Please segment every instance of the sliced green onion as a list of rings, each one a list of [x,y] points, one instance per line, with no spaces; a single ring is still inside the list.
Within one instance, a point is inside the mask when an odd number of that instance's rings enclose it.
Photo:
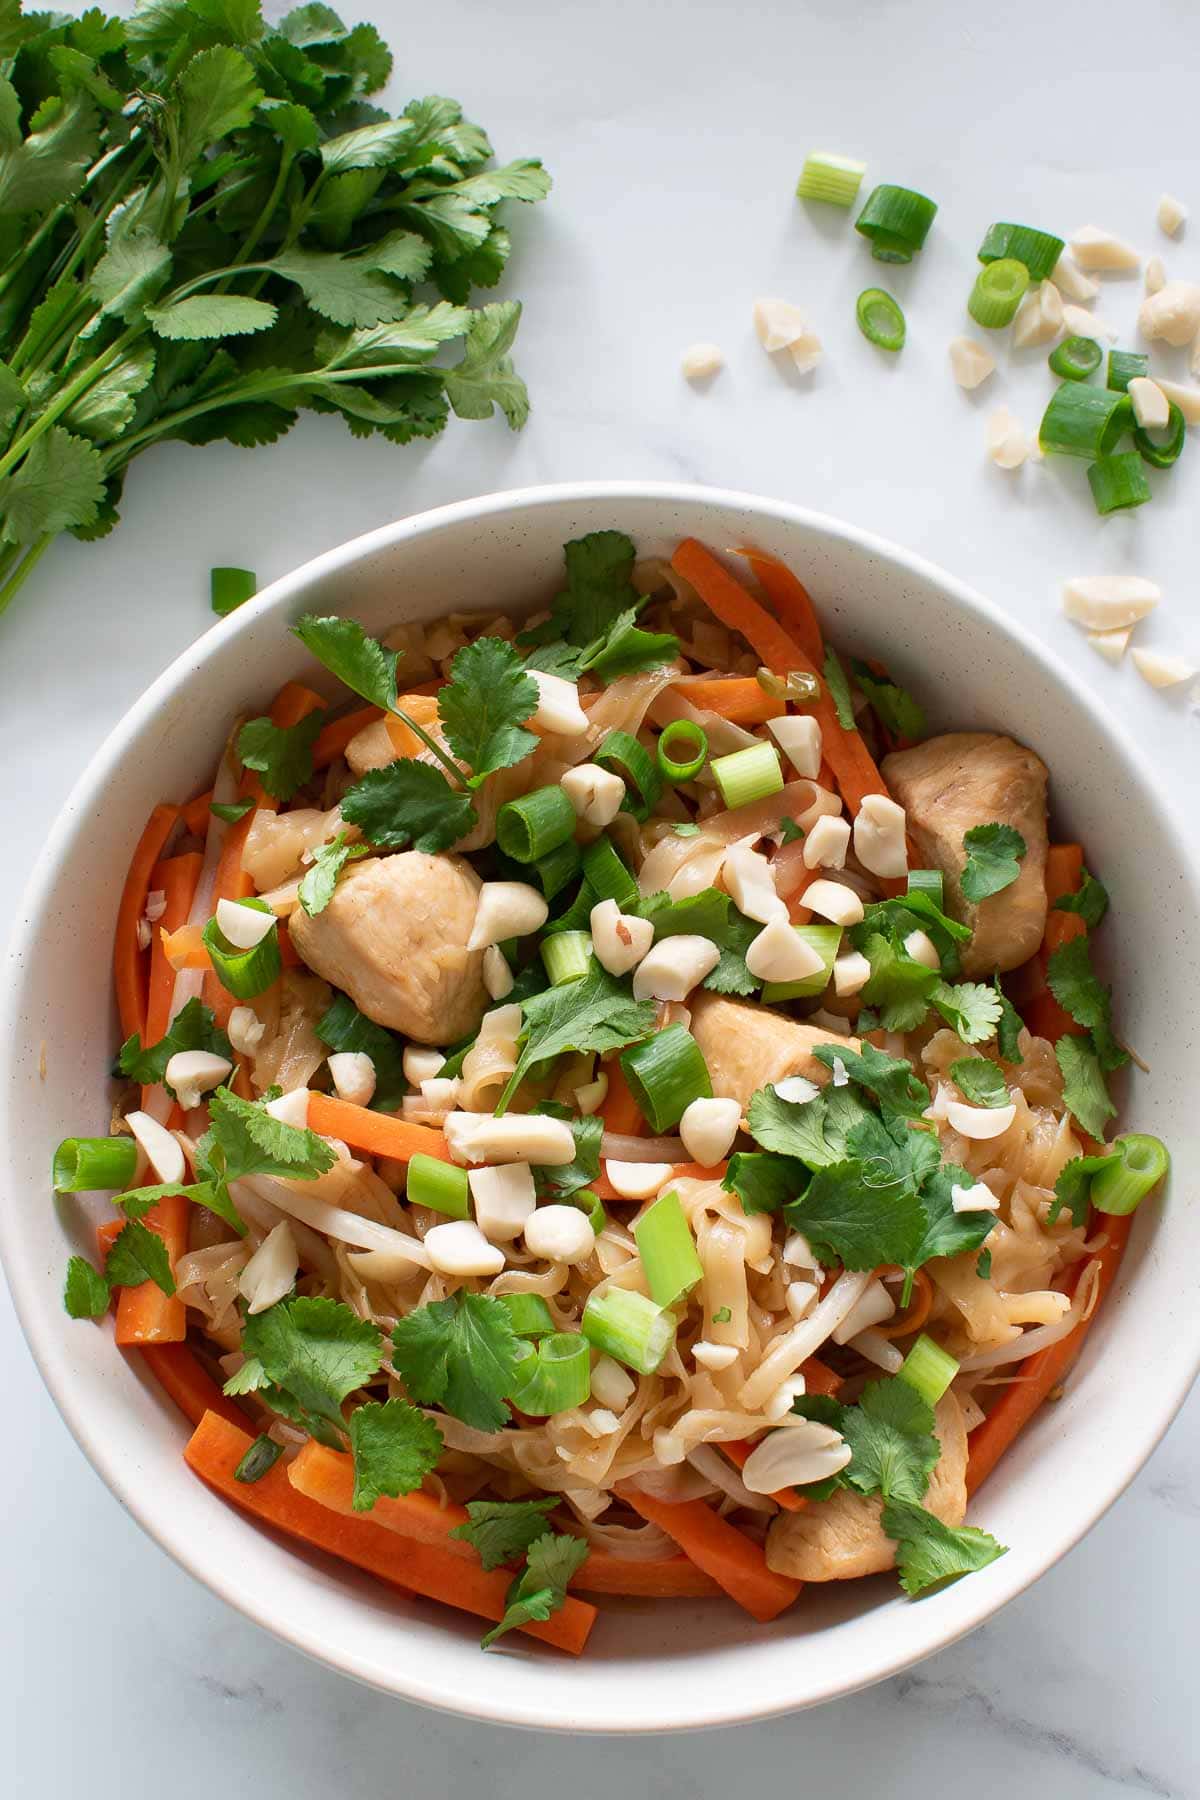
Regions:
[[[571,881],[581,868],[581,856],[580,849],[574,838],[570,838],[536,862],[534,866],[546,901],[553,900]]]
[[[778,676],[765,667],[759,667],[756,672],[756,680],[763,691],[771,697],[784,700],[799,706],[813,703],[820,697],[820,685],[818,677],[810,671],[798,670],[790,671],[784,676]]]
[[[1160,469],[1170,467],[1178,459],[1184,447],[1187,433],[1186,423],[1181,409],[1173,402],[1169,402],[1169,422],[1165,430],[1166,436],[1159,442],[1146,427],[1136,426],[1133,432],[1133,442],[1144,461],[1151,466]]]
[[[1135,450],[1100,457],[1088,466],[1088,478],[1097,511],[1102,516],[1141,505],[1150,500],[1151,493],[1140,454]]]
[[[210,572],[210,594],[212,611],[219,616],[227,616],[255,595],[257,591],[257,578],[254,572],[234,567],[213,567]]]
[[[939,869],[917,869],[909,871],[907,879],[907,892],[911,894],[922,893],[932,900],[940,910],[943,909],[944,893],[944,881],[943,872]]]
[[[697,1253],[693,1236],[677,1194],[669,1191],[653,1204],[642,1216],[634,1227],[634,1234],[652,1300],[660,1306],[669,1307],[690,1292],[703,1278],[704,1271]]]
[[[548,923],[544,928],[544,935],[553,935],[557,932],[588,929],[590,915],[599,898],[588,881],[584,879],[575,898],[566,911]]]
[[[971,317],[985,329],[999,329],[1011,324],[1029,284],[1029,271],[1023,263],[1010,258],[986,264],[976,278],[967,302],[967,309]]]
[[[626,911],[640,898],[637,882],[607,835],[603,835],[584,847],[582,854],[583,869],[588,884],[597,900],[614,899],[620,910]]]
[[[620,730],[609,732],[593,756],[593,760],[601,766],[620,775],[625,782],[627,791],[622,810],[630,810],[636,819],[644,820],[661,799],[663,788],[662,776],[651,754],[630,734]],[[634,801],[633,792],[636,788],[641,803]]]
[[[645,1296],[632,1290],[612,1288],[602,1293],[593,1292],[587,1301],[581,1320],[581,1332],[595,1349],[639,1373],[652,1374],[656,1372],[675,1342],[677,1323],[673,1315]]]
[[[831,153],[812,152],[807,156],[796,189],[797,198],[815,200],[849,209],[856,200],[866,168],[866,164]]]
[[[1045,452],[1089,458],[1104,456],[1114,449],[1124,431],[1130,428],[1133,407],[1125,394],[1066,380],[1057,388],[1048,405],[1039,430],[1039,443]]]
[[[921,1395],[930,1407],[935,1407],[959,1371],[959,1363],[923,1332],[915,1342],[898,1372],[898,1376]]]
[[[600,1199],[590,1189],[578,1189],[565,1198],[567,1204],[573,1204],[587,1215],[595,1236],[599,1237],[608,1224],[608,1216]]]
[[[283,1444],[263,1434],[256,1438],[235,1468],[234,1478],[238,1483],[248,1484],[256,1482],[265,1476],[276,1463],[283,1451]]]
[[[988,265],[1002,259],[1014,259],[1024,264],[1032,281],[1040,281],[1050,277],[1064,249],[1064,241],[1059,237],[1020,224],[997,223],[990,226],[978,251],[978,261]]]
[[[1148,375],[1149,360],[1148,354],[1116,350],[1109,350],[1107,376],[1107,387],[1113,391],[1126,392],[1131,379],[1144,378]]]
[[[1093,1178],[1090,1195],[1092,1205],[1099,1211],[1112,1215],[1125,1215],[1132,1212],[1169,1172],[1170,1157],[1165,1145],[1152,1135],[1129,1134],[1114,1141],[1110,1149],[1120,1154],[1121,1161],[1102,1170]]]
[[[209,920],[202,933],[202,942],[208,950],[214,972],[227,992],[239,999],[253,998],[269,989],[280,976],[282,965],[277,924],[252,948],[242,951],[228,942],[214,917]],[[261,912],[270,912],[271,908],[259,899],[245,899],[238,903]]]
[[[545,1299],[537,1293],[519,1293],[499,1296],[509,1312],[513,1331],[519,1337],[538,1337],[555,1332],[556,1327],[553,1315]]]
[[[841,942],[842,930],[838,925],[808,925],[792,927],[800,937],[822,957],[822,967],[812,975],[795,981],[764,984],[761,999],[768,1004],[821,994],[829,982]]]
[[[134,1138],[125,1136],[95,1138],[69,1138],[62,1141],[55,1151],[52,1166],[52,1184],[57,1193],[124,1189],[131,1185],[135,1177],[138,1153]]]
[[[526,864],[539,862],[575,836],[577,817],[569,797],[559,785],[543,787],[509,801],[499,809],[496,819],[496,840],[502,852],[517,862]]]
[[[773,744],[764,741],[750,747],[712,760],[711,769],[727,808],[733,809],[767,797],[782,790],[784,779],[777,750]]]
[[[698,1044],[686,1028],[678,1022],[620,1053],[620,1065],[635,1100],[654,1133],[661,1134],[670,1130],[678,1123],[688,1105],[697,1098],[712,1098],[712,1089],[706,1062]]]
[[[515,1382],[508,1397],[520,1411],[530,1416],[545,1417],[580,1406],[589,1397],[591,1360],[588,1340],[579,1333],[557,1332],[540,1339],[535,1347],[526,1340],[523,1344],[524,1354],[518,1362]]]
[[[897,352],[903,347],[906,337],[906,323],[904,314],[897,301],[884,290],[876,287],[864,290],[858,297],[856,304],[856,318],[860,331],[873,345],[890,352]]]
[[[677,719],[666,725],[659,738],[656,751],[659,768],[668,782],[676,784],[691,780],[699,773],[708,757],[709,751],[707,734],[699,725],[687,719]]]
[[[1076,335],[1066,339],[1051,352],[1048,358],[1049,367],[1060,379],[1078,381],[1084,380],[1100,366],[1103,356],[1100,344],[1093,339]]]
[[[457,1219],[467,1219],[469,1214],[468,1178],[466,1169],[417,1152],[411,1158],[408,1165],[405,1194],[409,1204],[425,1207]]]
[[[559,986],[580,979],[587,974],[593,952],[591,937],[586,931],[567,930],[544,938],[540,947],[542,960],[552,985]]]
[[[880,261],[907,263],[923,246],[938,209],[936,203],[916,191],[890,185],[880,185],[873,190],[856,222],[855,229],[872,240],[873,254]]]

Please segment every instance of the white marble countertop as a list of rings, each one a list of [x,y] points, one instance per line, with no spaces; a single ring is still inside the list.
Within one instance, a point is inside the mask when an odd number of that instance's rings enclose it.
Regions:
[[[527,430],[457,425],[434,445],[397,450],[312,416],[271,451],[156,449],[132,472],[121,528],[103,544],[56,546],[0,628],[0,762],[11,778],[0,930],[45,827],[88,755],[151,677],[210,622],[206,588],[211,563],[253,566],[263,582],[385,519],[484,491],[569,478],[680,478],[778,495],[840,515],[922,552],[985,590],[1057,649],[1185,786],[1173,796],[1196,817],[1199,723],[1183,695],[1154,695],[1129,667],[1110,672],[1056,610],[1063,575],[1133,568],[1162,582],[1167,600],[1142,641],[1200,656],[1194,589],[1195,449],[1142,513],[1099,524],[1080,467],[999,472],[984,460],[985,415],[1002,401],[1033,428],[1048,390],[1042,352],[1025,353],[973,398],[955,389],[945,366],[982,229],[996,216],[1070,229],[1094,220],[1165,256],[1172,273],[1200,279],[1196,237],[1171,245],[1153,223],[1163,187],[1200,206],[1194,94],[1200,13],[1164,0],[1121,9],[1103,0],[976,7],[940,0],[818,6],[807,0],[508,1],[448,0],[424,9],[366,0],[403,69],[393,93],[450,91],[488,127],[502,155],[541,153],[557,179],[551,203],[514,220],[518,245],[507,288],[527,301],[518,355],[535,403]],[[746,1783],[906,1800],[953,1781],[980,1795],[1200,1794],[1193,1678],[1200,1508],[1200,1403],[1195,1398],[1132,1489],[1074,1554],[976,1636],[900,1679],[812,1714],[718,1735],[590,1744],[475,1727],[389,1701],[302,1659],[226,1609],[173,1566],[126,1518],[73,1445],[41,1385],[4,1295],[0,1303],[9,1468],[0,1542],[0,1711],[10,1794],[111,1800],[161,1783],[178,1800],[218,1795],[515,1797],[718,1796]],[[863,156],[876,178],[920,186],[943,205],[925,255],[894,282],[909,314],[909,345],[894,365],[862,341],[853,324],[854,295],[885,277],[839,214],[809,212],[790,197],[805,152],[815,146]],[[763,292],[805,304],[828,348],[816,377],[791,379],[756,346],[749,306]],[[729,365],[703,395],[680,379],[679,352],[697,338],[721,343]],[[1111,281],[1098,306],[1130,340],[1141,283]]]

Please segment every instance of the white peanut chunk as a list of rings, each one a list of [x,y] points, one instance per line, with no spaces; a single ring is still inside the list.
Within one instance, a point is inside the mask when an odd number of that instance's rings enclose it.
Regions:
[[[215,916],[218,928],[229,944],[238,950],[249,950],[258,945],[276,925],[275,914],[224,897],[217,904]]]
[[[1063,612],[1070,619],[1092,631],[1110,631],[1129,627],[1148,615],[1161,600],[1161,589],[1155,584],[1141,577],[1122,575],[1103,575],[1071,578],[1063,584]]]
[[[1177,685],[1193,678],[1197,672],[1195,664],[1182,658],[1142,649],[1135,649],[1131,654],[1134,665],[1140,675],[1152,686],[1159,689]]]
[[[904,948],[907,955],[914,960],[935,971],[940,971],[941,961],[937,948],[927,933],[919,928],[910,932],[904,939]]]
[[[834,984],[837,995],[841,997],[849,997],[861,991],[871,977],[871,966],[866,956],[859,952],[850,952],[836,958],[834,965]]]
[[[1064,299],[1078,303],[1085,303],[1095,299],[1100,290],[1098,283],[1083,272],[1065,249],[1060,255],[1051,276],[1053,282]]]
[[[125,1122],[156,1176],[158,1184],[182,1183],[185,1178],[185,1162],[183,1150],[174,1135],[148,1113],[139,1110],[127,1114]]]
[[[490,1243],[475,1223],[464,1219],[435,1226],[426,1232],[424,1246],[434,1270],[440,1273],[462,1277],[495,1275],[503,1269],[505,1260],[503,1252]]]
[[[767,721],[767,729],[800,777],[816,780],[819,774],[822,760],[822,735],[819,723],[812,715],[797,714],[780,716]]]
[[[595,1247],[595,1233],[587,1215],[576,1206],[552,1204],[537,1209],[528,1220],[524,1230],[525,1247],[533,1256],[568,1265],[581,1263],[591,1256]]]
[[[1162,340],[1175,347],[1182,347],[1190,344],[1200,330],[1200,284],[1175,280],[1168,282],[1157,292],[1144,298],[1138,314],[1138,329],[1149,340]]]
[[[467,945],[468,950],[482,949],[515,937],[521,937],[539,930],[548,918],[549,908],[544,896],[530,885],[518,882],[501,881],[484,883],[479,892],[475,918]]]
[[[265,1034],[265,1023],[260,1020],[252,1007],[243,1005],[232,1008],[226,1029],[233,1049],[242,1055],[255,1056]]]
[[[864,797],[854,823],[854,848],[858,859],[869,872],[883,878],[897,878],[907,874],[906,811],[887,795],[869,794]],[[811,908],[812,902],[806,895],[806,902]]]
[[[1128,647],[1132,629],[1128,627],[1122,630],[1092,632],[1087,635],[1087,643],[1112,667],[1117,667],[1123,658]]]
[[[180,1107],[188,1112],[199,1105],[203,1094],[220,1085],[230,1074],[233,1066],[229,1059],[212,1052],[201,1050],[178,1051],[171,1056],[164,1071],[166,1083],[174,1090]]]
[[[791,303],[775,298],[761,298],[754,303],[753,314],[754,325],[761,344],[770,353],[788,350],[798,371],[805,374],[817,365],[822,352],[821,342],[801,311]]]
[[[1063,329],[1063,300],[1052,281],[1044,281],[1029,290],[1020,304],[1013,323],[1013,342],[1019,348],[1031,347],[1053,341]]]
[[[961,336],[952,340],[949,346],[949,358],[953,377],[957,384],[965,390],[971,391],[980,386],[996,369],[996,358],[986,346],[969,337]]]
[[[513,1163],[501,1166],[471,1169],[468,1173],[468,1182],[477,1225],[491,1243],[515,1241],[522,1233],[537,1204],[534,1177],[529,1163]]]
[[[532,716],[532,723],[543,731],[564,736],[579,736],[588,729],[587,716],[580,703],[577,684],[562,677],[537,670],[528,670],[538,689],[539,698],[537,707]]]
[[[453,1160],[461,1165],[523,1162],[565,1166],[575,1160],[575,1138],[567,1121],[546,1115],[507,1114],[498,1118],[491,1114],[465,1111],[448,1113],[443,1126],[447,1147]]]
[[[705,1168],[714,1167],[725,1158],[733,1143],[740,1125],[741,1107],[737,1100],[718,1098],[698,1098],[688,1105],[679,1121],[679,1133],[685,1149],[692,1160]]]
[[[710,379],[724,366],[724,356],[719,347],[714,343],[701,342],[692,345],[684,352],[681,362],[682,372],[688,381],[702,381]]]
[[[365,1107],[374,1096],[377,1078],[375,1064],[366,1052],[338,1052],[326,1059],[335,1090],[340,1098],[352,1104]]]
[[[1156,212],[1157,224],[1167,235],[1176,236],[1188,218],[1188,210],[1185,204],[1172,194],[1164,193],[1160,198]]]
[[[720,960],[720,951],[717,945],[700,935],[683,934],[667,938],[654,945],[638,965],[633,978],[634,999],[641,1000],[681,1001],[710,974]]]
[[[801,936],[785,914],[770,921],[747,948],[745,959],[747,970],[758,979],[771,983],[801,981],[816,975],[825,967],[824,960],[808,940]],[[810,889],[806,891],[805,898],[807,904]]]
[[[843,870],[850,843],[851,829],[849,821],[829,815],[821,815],[813,825],[805,840],[802,853],[805,867]]]
[[[1140,254],[1125,242],[1099,227],[1087,225],[1078,229],[1069,240],[1070,249],[1076,263],[1081,269],[1089,271],[1114,272],[1136,270],[1140,265]]]
[[[776,892],[774,876],[768,860],[746,845],[737,845],[729,851],[724,861],[722,875],[725,887],[738,910],[746,917],[764,924],[777,917],[787,917],[786,905]]]
[[[651,921],[622,913],[614,899],[607,899],[597,903],[590,913],[589,924],[594,954],[603,967],[610,973],[618,976],[626,974],[645,958],[653,945],[654,929]]]
[[[567,771],[561,778],[560,785],[566,793],[578,817],[587,823],[600,828],[607,826],[619,812],[626,793],[625,783],[620,776],[593,763],[583,763]]]
[[[669,1163],[630,1162],[607,1158],[604,1165],[607,1178],[618,1197],[628,1199],[646,1199],[657,1194],[673,1174],[674,1165]]]
[[[1026,460],[1029,453],[1029,441],[1022,426],[1007,407],[999,407],[988,417],[986,439],[989,457],[998,467],[1009,470],[1019,468]]]
[[[446,1054],[442,1049],[413,1045],[408,1045],[403,1052],[402,1066],[405,1079],[413,1086],[419,1088],[424,1081],[435,1078],[446,1061]]]
[[[482,969],[484,985],[490,998],[501,1001],[512,991],[514,980],[511,968],[503,952],[496,943],[485,948]]]
[[[864,917],[863,903],[859,895],[847,885],[824,879],[819,879],[809,884],[803,894],[803,903],[809,910],[834,923],[847,927],[861,923]]]
[[[1164,428],[1169,424],[1170,410],[1166,396],[1156,382],[1145,377],[1134,377],[1128,383],[1127,392],[1132,403],[1137,424],[1144,429]]]

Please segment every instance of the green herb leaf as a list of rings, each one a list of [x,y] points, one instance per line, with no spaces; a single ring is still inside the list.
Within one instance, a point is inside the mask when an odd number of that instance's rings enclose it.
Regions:
[[[181,1051],[204,1050],[233,1061],[233,1053],[227,1034],[216,1025],[214,1012],[194,997],[183,1006],[172,1022],[166,1034],[154,1045],[143,1049],[139,1034],[135,1033],[122,1045],[117,1058],[117,1071],[139,1085],[150,1086],[164,1082],[166,1067],[172,1056]]]
[[[906,1269],[914,1270],[934,1257],[949,1257],[979,1248],[995,1226],[995,1214],[985,1209],[954,1212],[952,1191],[954,1186],[969,1187],[974,1185],[974,1177],[957,1165],[944,1164],[925,1178],[919,1195],[925,1216],[924,1232],[910,1260],[903,1263]]]
[[[105,1267],[105,1274],[111,1286],[136,1287],[150,1279],[168,1297],[175,1295],[176,1287],[166,1246],[162,1238],[137,1220],[131,1220],[122,1229],[109,1249]]]
[[[1003,991],[997,974],[993,982],[993,989],[1000,1007],[1000,1015],[996,1029],[997,1047],[1003,1061],[1010,1064],[1019,1064],[1023,1062],[1019,1041],[1019,1035],[1025,1024]]]
[[[871,967],[870,978],[862,990],[863,1001],[879,1010],[880,1022],[885,1030],[905,1032],[916,1028],[925,1017],[931,1000],[942,983],[939,973],[911,957],[900,942],[890,940],[877,932],[867,936],[861,948]]]
[[[347,995],[338,993],[315,1027],[317,1037],[333,1050],[340,1052],[362,1052],[370,1056],[375,1069],[376,1085],[370,1105],[375,1110],[394,1113],[409,1088],[403,1072],[403,1040],[361,1013]]]
[[[649,632],[636,625],[637,609],[631,606],[618,616],[597,648],[585,652],[578,668],[606,685],[626,675],[658,668],[673,661],[679,655],[679,641],[673,634]]]
[[[514,340],[522,311],[519,301],[505,301],[488,305],[475,314],[468,329],[462,361],[444,371],[445,391],[456,416],[466,419],[489,418],[495,407],[503,414],[511,430],[520,429],[529,415],[529,401],[525,384],[516,373],[508,353]]]
[[[790,816],[784,816],[780,822],[780,840],[783,846],[802,839],[806,836],[803,830]]]
[[[110,1282],[86,1258],[72,1255],[68,1263],[63,1295],[64,1308],[73,1319],[101,1317],[108,1310],[111,1299]]]
[[[213,1196],[204,1202],[224,1217],[238,1219],[228,1194],[228,1183],[246,1176],[262,1175],[302,1180],[313,1179],[332,1168],[335,1154],[324,1139],[305,1129],[295,1128],[271,1117],[262,1104],[245,1101],[224,1086],[209,1095],[210,1128],[197,1144],[196,1172],[213,1190]]]
[[[553,1495],[544,1499],[512,1502],[467,1501],[468,1521],[452,1529],[449,1536],[468,1542],[478,1553],[484,1569],[489,1571],[525,1554],[533,1543],[547,1532],[547,1515],[559,1502]]]
[[[1076,892],[1064,895],[1053,903],[1053,910],[1076,914],[1082,918],[1089,931],[1095,929],[1102,921],[1109,907],[1109,896],[1102,883],[1091,875],[1085,868],[1082,873],[1081,886]]]
[[[341,830],[331,842],[316,847],[313,852],[311,865],[299,883],[298,898],[301,908],[310,916],[318,914],[325,909],[333,898],[339,876],[348,861],[355,860],[369,854],[368,845],[350,843],[346,832]]]
[[[874,1095],[886,1110],[908,1119],[918,1120],[929,1103],[929,1093],[924,1085],[913,1073],[911,1064],[905,1060],[893,1059],[866,1042],[858,1053],[848,1046],[821,1044],[814,1047],[813,1055],[830,1070],[839,1059],[851,1080]]]
[[[993,1037],[1003,1016],[1003,1001],[992,987],[984,984],[968,982],[952,986],[939,982],[931,997],[933,1005],[965,1044],[973,1044],[987,1041]]]
[[[923,709],[913,696],[885,675],[877,676],[862,660],[851,658],[850,666],[856,683],[871,705],[882,725],[892,738],[915,742],[925,737],[927,730],[927,720]]]
[[[277,727],[270,718],[265,716],[250,720],[239,731],[236,748],[238,756],[244,765],[260,774],[264,789],[276,799],[288,800],[312,778],[312,748],[320,731],[324,714],[315,710],[291,727]]]
[[[1130,1061],[1129,1054],[1113,1037],[1111,1025],[1111,990],[1100,982],[1091,965],[1089,939],[1083,935],[1063,944],[1050,955],[1046,967],[1047,982],[1056,1000],[1080,1024],[1088,1029],[1102,1069],[1107,1073],[1124,1066]]]
[[[322,1296],[292,1296],[246,1318],[241,1342],[244,1355],[258,1364],[267,1380],[290,1396],[305,1413],[334,1427],[338,1432],[346,1430],[341,1407],[347,1397],[373,1379],[381,1366],[381,1331],[372,1321],[360,1319],[349,1306]]]
[[[584,649],[606,640],[611,629],[628,609],[636,605],[637,596],[631,583],[636,551],[631,539],[619,531],[598,531],[564,545],[567,586],[554,600],[551,619],[518,637],[519,645],[554,643],[561,640]]]
[[[1005,1106],[1009,1101],[1008,1087],[998,1066],[984,1057],[957,1060],[951,1064],[949,1074],[969,1104],[993,1108]]]
[[[169,277],[171,266],[171,251],[148,227],[138,227],[115,237],[92,271],[89,281],[90,290],[102,304],[102,314],[131,322],[158,296]]]
[[[905,1381],[891,1379],[871,1382],[863,1389],[858,1405],[844,1408],[840,1429],[854,1455],[842,1473],[846,1485],[865,1495],[881,1493],[891,1499],[918,1502],[928,1489],[929,1479],[941,1452],[934,1430],[934,1411],[918,1392]]]
[[[831,698],[834,702],[839,722],[844,730],[856,730],[857,726],[848,679],[835,650],[827,646],[823,668],[825,681]]]
[[[1064,1082],[1064,1103],[1090,1137],[1102,1139],[1107,1119],[1116,1115],[1116,1108],[1108,1091],[1102,1066],[1089,1036],[1066,1035],[1055,1044],[1055,1053]]]
[[[552,1101],[541,1101],[532,1109],[533,1113],[554,1116],[570,1123],[575,1143],[575,1159],[568,1165],[537,1165],[534,1170],[538,1194],[559,1199],[566,1198],[584,1188],[599,1177],[601,1144],[604,1128],[604,1121],[599,1115],[581,1116],[573,1114],[569,1108]]]
[[[355,693],[386,712],[394,710],[397,697],[397,670],[398,654],[367,634],[361,624],[350,618],[306,614],[291,629],[314,657]]]
[[[102,460],[91,444],[56,425],[42,433],[13,472],[0,479],[0,534],[7,543],[20,544],[70,528],[91,526],[105,494]]]
[[[885,1503],[881,1519],[884,1530],[897,1543],[897,1565],[902,1586],[909,1595],[915,1597],[931,1588],[985,1567],[1006,1553],[1006,1548],[988,1533],[972,1527],[952,1527],[945,1525],[923,1507],[898,1498]]]
[[[76,92],[69,100],[56,95],[44,100],[30,118],[28,134],[22,142],[19,124],[19,102],[11,83],[5,80],[0,95],[0,214],[36,213],[72,199],[79,191],[98,148],[99,119],[89,97]]]
[[[778,1212],[804,1193],[810,1177],[810,1170],[797,1159],[768,1152],[758,1153],[737,1152],[729,1160],[728,1168],[721,1184],[724,1190],[737,1194],[746,1215]]]
[[[212,814],[223,822],[231,825],[240,821],[246,814],[254,809],[254,800],[244,800],[239,802],[225,803],[212,802],[209,809]]]
[[[354,1464],[354,1486],[352,1504],[355,1511],[368,1511],[381,1496],[396,1497],[415,1491],[439,1460],[444,1441],[440,1430],[420,1409],[401,1399],[392,1398],[383,1403],[368,1402],[354,1409],[350,1416],[349,1432]]]
[[[1075,1157],[1064,1166],[1055,1184],[1055,1198],[1048,1212],[1048,1223],[1054,1224],[1064,1208],[1069,1211],[1073,1227],[1081,1227],[1087,1223],[1092,1178],[1096,1174],[1121,1160],[1119,1151],[1107,1154]]]
[[[968,830],[963,836],[963,846],[967,853],[967,861],[960,879],[963,896],[974,905],[1002,891],[1019,878],[1020,864],[1026,853],[1026,841],[1012,826],[999,823],[987,823]]]
[[[410,844],[417,851],[432,854],[448,849],[471,832],[478,821],[469,793],[451,787],[442,770],[412,759],[401,759],[384,767],[370,770],[348,791],[342,802],[342,816],[348,824],[356,825],[370,844],[387,848],[403,848]]]
[[[821,1263],[861,1272],[892,1262],[908,1268],[917,1254],[925,1230],[925,1215],[920,1201],[903,1174],[889,1162],[880,1164],[855,1158],[817,1169],[803,1198],[789,1206],[787,1213],[789,1223],[804,1234]]]
[[[655,1009],[653,1001],[634,1001],[628,984],[611,975],[593,957],[583,978],[535,995],[523,1003],[523,1023],[518,1060],[496,1110],[502,1113],[531,1069],[567,1051],[603,1053],[623,1048],[649,1034],[654,1025]]]
[[[278,309],[270,303],[238,295],[214,294],[193,295],[162,307],[148,306],[145,314],[156,335],[168,341],[201,341],[248,334],[268,330],[276,323]]]
[[[537,749],[540,739],[522,725],[536,711],[539,701],[538,686],[526,672],[520,656],[510,644],[499,638],[479,638],[459,651],[451,663],[451,680],[438,694],[438,709],[448,744],[453,754],[472,769],[474,786],[491,773],[517,763]]]
[[[976,1271],[978,1278],[985,1280],[990,1279],[992,1266],[992,1253],[990,1249],[984,1249],[977,1258]]]
[[[636,907],[640,916],[654,922],[656,942],[669,936],[693,934],[706,937],[721,949],[721,959],[701,985],[712,991],[728,994],[748,995],[757,991],[759,983],[746,968],[745,953],[762,927],[740,914],[727,894],[710,887],[677,902],[664,893],[648,896]]]
[[[500,1299],[461,1290],[445,1300],[421,1306],[398,1321],[393,1332],[394,1366],[414,1399],[423,1405],[439,1405],[472,1428],[482,1431],[499,1431],[510,1419],[505,1396],[512,1388],[517,1362],[517,1342],[509,1312]]]
[[[867,1116],[867,1110],[848,1089],[830,1089],[807,1102],[785,1101],[772,1086],[753,1093],[746,1116],[751,1134],[763,1148],[797,1160],[811,1169],[827,1167],[844,1160],[848,1154],[847,1133]]]
[[[509,1630],[534,1620],[544,1621],[564,1604],[569,1580],[586,1558],[589,1548],[587,1540],[564,1534],[547,1533],[531,1542],[528,1550],[526,1568],[510,1588],[504,1617],[481,1639],[482,1647],[488,1648]]]

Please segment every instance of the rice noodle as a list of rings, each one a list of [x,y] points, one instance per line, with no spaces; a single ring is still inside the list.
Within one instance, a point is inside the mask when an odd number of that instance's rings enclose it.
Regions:
[[[254,1195],[268,1201],[282,1212],[328,1237],[360,1249],[385,1251],[405,1256],[414,1264],[426,1269],[432,1268],[428,1253],[418,1239],[308,1196],[268,1177],[248,1177],[233,1186],[238,1189],[247,1189]]]
[[[1020,1361],[1059,1342],[1070,1334],[1086,1315],[1100,1265],[1094,1261],[1083,1273],[1070,1306],[1058,1322],[1038,1327],[1024,1332],[1006,1344],[965,1357],[960,1363],[960,1369],[966,1372],[996,1367],[1014,1361]]]
[[[762,1406],[787,1377],[795,1372],[806,1359],[815,1354],[836,1327],[853,1309],[873,1278],[872,1271],[842,1273],[808,1319],[801,1321],[776,1340],[759,1366],[743,1385],[739,1395],[739,1402],[749,1410]]]
[[[680,1137],[645,1138],[605,1131],[601,1141],[601,1157],[632,1162],[680,1163],[688,1160]]]
[[[776,794],[740,807],[715,813],[704,820],[699,837],[681,838],[676,834],[661,838],[647,854],[638,875],[639,889],[644,896],[664,889],[682,867],[696,856],[722,846],[728,847],[740,839],[760,835],[776,827],[783,817],[798,819],[813,807],[817,784],[807,780],[797,780],[787,784]]]
[[[688,1454],[687,1461],[716,1488],[741,1507],[770,1515],[777,1511],[774,1502],[762,1495],[755,1494],[748,1489],[734,1468],[718,1451],[701,1443]]]

